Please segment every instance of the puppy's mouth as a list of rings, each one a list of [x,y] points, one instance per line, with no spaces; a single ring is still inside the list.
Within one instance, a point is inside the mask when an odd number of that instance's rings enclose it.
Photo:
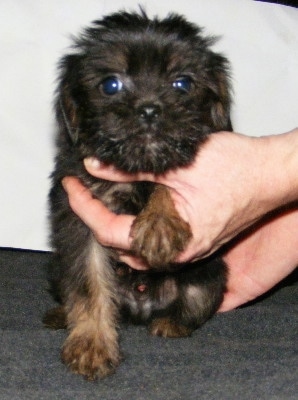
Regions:
[[[95,155],[106,164],[113,164],[118,169],[131,173],[144,172],[161,173],[171,168],[173,163],[171,161],[173,156],[171,151],[165,151],[166,145],[151,140],[147,135],[144,137],[138,137],[130,141],[129,146],[124,142],[121,146],[118,142],[111,151],[113,154],[112,156],[103,154],[100,152]]]
[[[152,129],[137,135],[131,139],[132,144],[134,145],[134,149],[136,152],[140,151],[146,154],[142,154],[149,162],[150,158],[152,163],[153,163],[159,151],[163,145],[163,140],[161,139],[162,135],[162,130],[152,130]]]
[[[196,144],[190,139],[183,138],[183,134],[173,129],[173,134],[165,134],[164,130],[149,128],[145,131],[132,132],[122,133],[121,138],[106,134],[97,139],[97,145],[90,147],[87,156],[94,156],[107,165],[114,165],[116,168],[129,173],[145,172],[158,173],[163,173],[168,170],[189,164],[196,152]],[[92,152],[92,148],[97,150]]]

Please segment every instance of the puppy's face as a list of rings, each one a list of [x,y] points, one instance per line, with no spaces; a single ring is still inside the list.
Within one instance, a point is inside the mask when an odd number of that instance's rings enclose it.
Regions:
[[[93,155],[108,164],[114,164],[117,168],[130,172],[145,171],[159,173],[188,164],[193,160],[199,146],[210,132],[228,128],[230,101],[227,66],[227,60],[209,49],[212,40],[202,37],[199,29],[178,16],[172,16],[164,20],[150,20],[144,15],[120,13],[95,23],[77,42],[77,52],[64,58],[62,65],[61,86],[59,92],[62,93],[57,102],[58,112],[66,125],[72,142],[80,149],[83,157]]]

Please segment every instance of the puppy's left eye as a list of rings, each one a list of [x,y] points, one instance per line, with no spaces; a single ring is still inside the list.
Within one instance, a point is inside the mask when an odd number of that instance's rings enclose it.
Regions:
[[[117,77],[111,76],[113,77],[108,77],[101,82],[101,88],[104,94],[109,95],[114,95],[122,90],[123,86],[123,84]]]
[[[175,89],[180,91],[183,92],[189,92],[191,88],[192,84],[192,80],[191,78],[186,76],[182,76],[182,77],[177,78],[173,83],[172,85]]]

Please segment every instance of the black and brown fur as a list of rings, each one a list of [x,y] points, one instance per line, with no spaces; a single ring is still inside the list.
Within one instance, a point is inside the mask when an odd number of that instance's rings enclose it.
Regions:
[[[69,333],[62,350],[62,360],[73,371],[91,379],[112,373],[120,362],[117,327],[120,308],[133,316],[129,282],[138,281],[140,277],[152,280],[145,291],[137,289],[140,294],[147,295],[159,310],[139,319],[142,323],[150,320],[152,334],[165,336],[185,336],[213,315],[221,301],[225,284],[225,266],[219,259],[211,260],[205,269],[199,262],[194,268],[185,266],[180,272],[171,272],[176,255],[184,249],[191,236],[189,225],[179,217],[166,187],[144,182],[121,184],[95,179],[86,172],[83,163],[85,157],[92,156],[125,172],[148,172],[160,174],[190,164],[211,132],[230,129],[230,94],[227,59],[210,48],[215,40],[202,35],[201,29],[175,14],[163,19],[149,19],[143,11],[136,13],[119,12],[94,22],[76,41],[72,52],[62,58],[56,104],[58,126],[56,166],[52,176],[52,188],[50,194],[52,241],[56,262],[61,267],[60,286],[63,307],[51,316],[61,323],[64,317]],[[153,270],[162,272],[155,275],[124,270],[119,267],[116,251],[102,246],[96,241],[91,231],[71,210],[61,183],[62,178],[70,175],[78,176],[86,186],[114,212],[137,215],[132,231],[132,252],[146,260]],[[143,300],[136,298],[140,308]]]

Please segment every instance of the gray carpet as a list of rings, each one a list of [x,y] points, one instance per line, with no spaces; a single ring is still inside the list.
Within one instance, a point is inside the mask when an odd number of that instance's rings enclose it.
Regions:
[[[51,256],[49,253],[0,249],[0,256],[0,323],[1,335],[0,400],[29,399],[47,400],[52,399],[70,400],[99,399],[104,400],[205,399],[253,400],[258,399],[298,399],[298,349],[297,344],[298,322],[298,282],[296,273],[269,296],[247,307],[216,316],[190,338],[173,340],[150,337],[144,327],[122,326],[121,331],[121,345],[125,359],[116,374],[104,380],[90,383],[68,371],[59,360],[59,349],[66,335],[65,331],[51,331],[44,328],[41,321],[43,313],[55,303],[48,291],[47,274],[47,264]]]

